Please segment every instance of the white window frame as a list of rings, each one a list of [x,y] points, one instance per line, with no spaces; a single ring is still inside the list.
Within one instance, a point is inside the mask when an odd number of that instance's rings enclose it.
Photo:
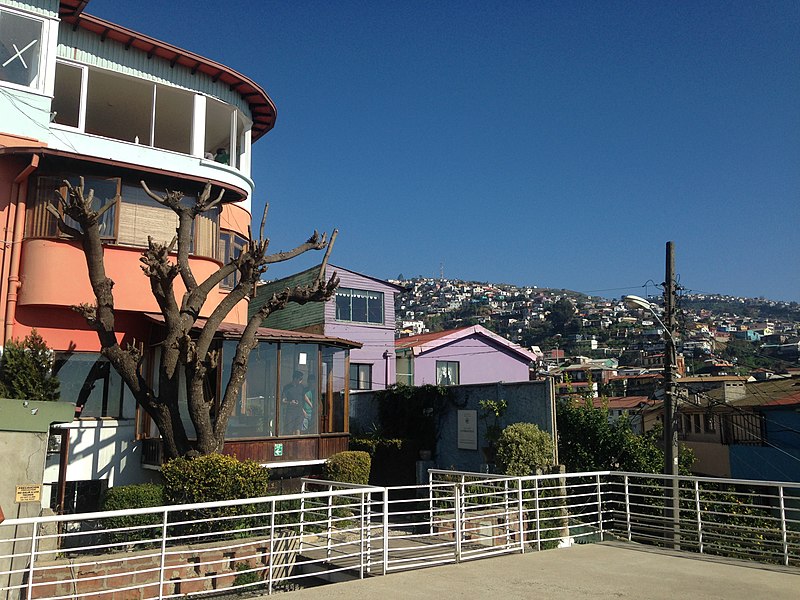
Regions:
[[[54,62],[48,61],[49,57],[55,54],[57,42],[55,32],[57,28],[50,26],[54,19],[11,7],[4,4],[0,6],[0,11],[20,17],[40,22],[42,26],[41,30],[39,60],[37,75],[32,85],[24,85],[2,80],[0,80],[0,86],[39,94],[52,96],[52,92],[54,76]]]
[[[444,360],[436,360],[435,365],[435,369],[436,385],[460,385],[460,361]],[[441,368],[445,369],[448,374],[452,373],[453,365],[455,366],[456,381],[452,381],[452,377],[449,383],[441,383],[439,375]]]
[[[55,122],[50,123],[51,127],[70,131],[85,132],[86,108],[85,110],[88,91],[88,69],[87,65],[60,58],[54,61],[53,76],[53,88],[51,91],[51,96],[55,96],[55,71],[59,63],[66,65],[72,68],[80,69],[81,77],[78,116],[78,123],[77,127]]]
[[[194,95],[192,124],[190,135],[190,149],[189,153],[175,152],[185,156],[192,156],[203,159],[205,154],[205,124],[208,96],[197,92],[159,82],[143,80],[152,85],[149,139],[146,144],[140,140],[141,145],[163,151],[174,152],[154,145],[156,118],[156,103],[159,86],[170,87],[186,91]],[[231,108],[229,153],[231,165],[226,165],[249,177],[251,166],[252,121],[235,105],[212,99]],[[50,127],[76,132],[85,133],[88,98],[89,70],[107,71],[115,75],[132,79],[139,79],[129,75],[65,59],[59,58],[52,64],[52,74],[49,78],[50,82],[50,97],[55,94],[55,76],[56,64],[60,63],[80,70],[81,78],[78,123],[77,127],[59,123],[51,122]],[[98,136],[106,139],[125,142],[130,141],[106,136]],[[242,125],[241,136],[237,135],[239,121]],[[15,85],[13,86],[22,89],[30,89]],[[1,86],[7,82],[0,82]]]

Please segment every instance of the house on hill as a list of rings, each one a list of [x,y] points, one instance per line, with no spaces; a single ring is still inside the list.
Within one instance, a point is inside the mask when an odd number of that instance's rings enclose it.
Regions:
[[[335,271],[341,279],[335,297],[325,303],[291,304],[285,309],[271,315],[263,322],[263,326],[285,330],[300,331],[354,341],[361,344],[360,348],[351,350],[347,368],[350,391],[381,390],[395,382],[395,359],[394,348],[395,326],[395,295],[404,289],[400,286],[329,263],[324,271],[327,280]],[[275,293],[287,288],[312,282],[319,272],[320,264],[298,274],[259,285],[249,307],[250,315],[254,314]]]
[[[445,385],[458,385],[478,383],[528,381],[530,377],[530,367],[537,359],[536,355],[479,325],[403,338],[395,340],[395,350],[397,357],[397,382],[416,386],[428,384]]]

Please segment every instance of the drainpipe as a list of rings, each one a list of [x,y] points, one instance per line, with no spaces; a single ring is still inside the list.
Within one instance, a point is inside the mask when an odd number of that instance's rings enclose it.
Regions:
[[[385,382],[384,389],[387,389],[391,385],[390,380],[390,361],[393,355],[390,351],[386,350],[383,354],[383,358],[385,359]]]
[[[16,206],[14,218],[14,226],[11,244],[11,256],[8,279],[8,286],[5,317],[5,329],[3,335],[3,344],[12,337],[18,297],[17,293],[20,286],[19,271],[21,245],[24,235],[24,229],[26,213],[26,200],[28,184],[28,179],[31,173],[39,167],[39,155],[33,154],[30,164],[25,167],[14,180],[14,184],[16,192]]]

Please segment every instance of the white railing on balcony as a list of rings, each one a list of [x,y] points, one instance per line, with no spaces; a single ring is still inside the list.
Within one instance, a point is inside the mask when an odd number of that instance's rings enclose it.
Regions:
[[[0,526],[0,597],[60,600],[70,598],[107,599],[127,593],[142,599],[211,594],[226,590],[256,590],[267,593],[304,584],[308,578],[334,580],[463,561],[507,553],[518,553],[611,539],[660,545],[687,551],[800,567],[800,484],[610,472],[539,475],[521,478],[431,469],[428,485],[392,487],[363,486],[308,479],[302,480],[302,493],[245,500],[4,521]],[[675,513],[669,509],[673,496],[680,509]]]

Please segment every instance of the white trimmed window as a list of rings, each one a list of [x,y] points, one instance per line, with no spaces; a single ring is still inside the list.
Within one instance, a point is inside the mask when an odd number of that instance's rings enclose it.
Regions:
[[[339,287],[336,293],[336,320],[341,321],[382,325],[384,321],[384,294],[380,292]]]
[[[23,88],[41,89],[42,58],[45,54],[43,47],[45,36],[45,26],[43,20],[14,12],[4,9],[0,9],[0,81]]]

